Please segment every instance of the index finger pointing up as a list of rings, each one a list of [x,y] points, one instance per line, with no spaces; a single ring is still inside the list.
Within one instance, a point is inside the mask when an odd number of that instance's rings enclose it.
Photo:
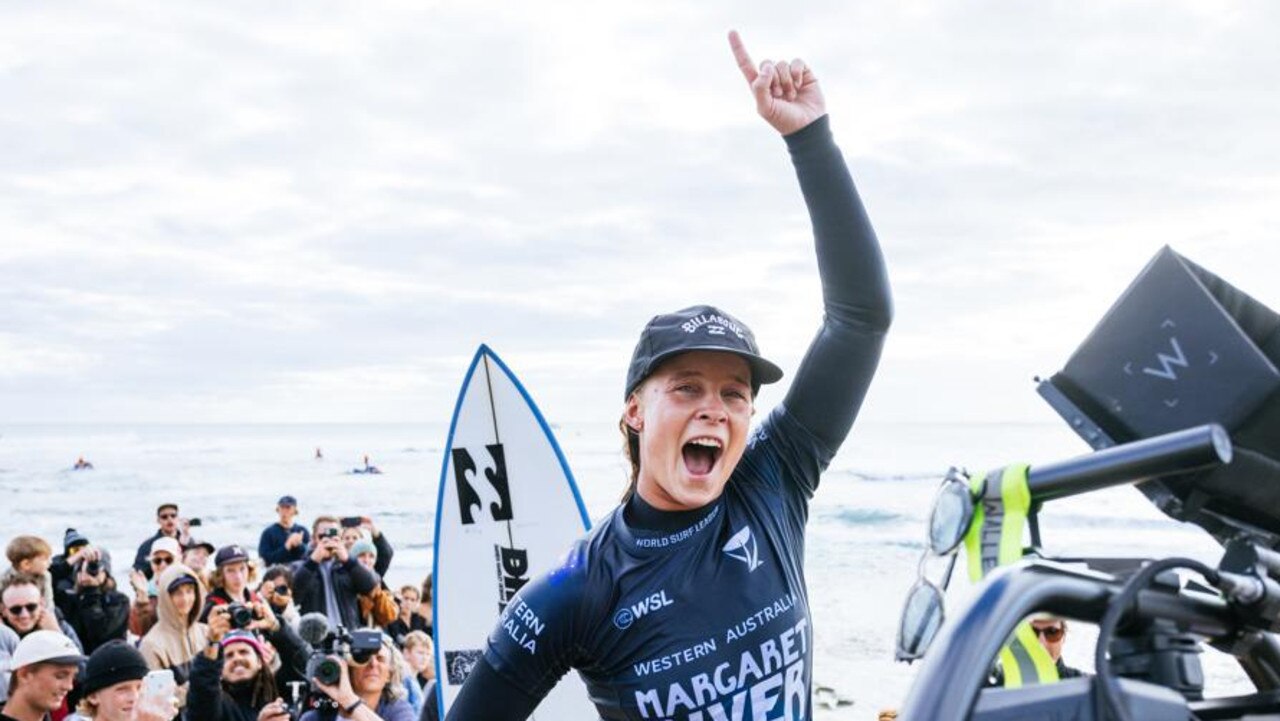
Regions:
[[[748,83],[753,83],[759,75],[739,35],[736,30],[731,30],[728,37],[731,49],[735,60],[740,70]]]

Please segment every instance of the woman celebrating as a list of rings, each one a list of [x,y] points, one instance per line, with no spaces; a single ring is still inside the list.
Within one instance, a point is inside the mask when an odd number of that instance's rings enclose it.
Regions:
[[[730,315],[708,305],[654,317],[642,332],[628,371],[622,422],[633,479],[624,503],[570,550],[561,565],[525,587],[506,609],[482,656],[450,709],[449,719],[524,719],[569,668],[578,669],[603,720],[748,718],[810,719],[812,639],[803,571],[804,533],[810,499],[824,470],[850,429],[876,367],[892,310],[886,274],[876,238],[830,131],[818,82],[803,61],[753,64],[736,32],[730,34],[730,46],[763,118],[785,138],[811,216],[826,314],[784,400],[747,438],[757,389],[782,377],[781,369],[761,356],[750,329]]]

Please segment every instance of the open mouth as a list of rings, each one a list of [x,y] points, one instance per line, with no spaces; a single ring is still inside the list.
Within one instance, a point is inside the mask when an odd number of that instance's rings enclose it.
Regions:
[[[692,475],[699,476],[709,474],[723,452],[723,445],[720,440],[708,437],[699,437],[691,440],[682,446],[682,454],[687,471]]]

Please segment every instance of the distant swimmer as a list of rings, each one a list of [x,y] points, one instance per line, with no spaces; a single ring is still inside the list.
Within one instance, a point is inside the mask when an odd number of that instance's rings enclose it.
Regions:
[[[382,474],[382,471],[376,466],[371,464],[367,453],[363,458],[363,468],[354,468],[349,472],[353,474]]]
[[[74,465],[72,470],[92,470],[95,466],[90,462],[89,462],[82,456],[80,456]]]

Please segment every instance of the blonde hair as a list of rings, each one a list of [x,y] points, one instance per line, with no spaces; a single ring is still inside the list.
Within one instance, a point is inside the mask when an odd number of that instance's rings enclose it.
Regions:
[[[6,555],[11,565],[16,567],[20,562],[30,560],[42,556],[52,556],[52,550],[48,543],[40,537],[29,535],[20,535],[13,538],[6,547]]]
[[[382,633],[381,638],[382,646],[388,653],[390,676],[386,685],[382,691],[381,697],[383,701],[389,702],[406,699],[407,691],[405,687],[405,678],[413,671],[409,668],[408,663],[387,634]],[[368,630],[381,630],[374,628],[369,628]]]
[[[225,582],[223,574],[223,567],[217,567],[210,576],[208,586],[214,589],[225,589]],[[257,567],[252,561],[245,561],[247,567],[248,573],[246,584],[246,589],[257,580]],[[237,601],[241,599],[232,599]]]
[[[90,700],[89,695],[81,698],[76,707],[76,713],[91,718],[95,718],[98,710],[96,703]]]
[[[432,638],[423,631],[416,630],[406,634],[403,643],[403,650],[407,651],[418,646],[425,646],[429,649],[434,649]]]

